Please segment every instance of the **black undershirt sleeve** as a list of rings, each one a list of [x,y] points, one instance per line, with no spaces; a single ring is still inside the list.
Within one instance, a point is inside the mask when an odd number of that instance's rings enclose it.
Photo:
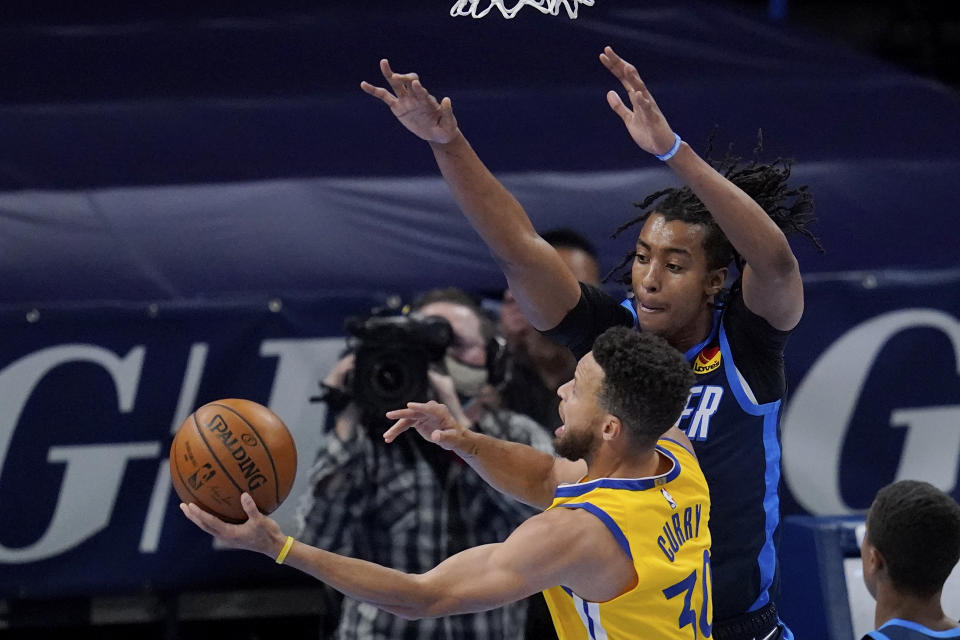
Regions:
[[[735,363],[753,392],[758,403],[762,404],[782,398],[786,390],[783,351],[791,332],[777,330],[763,318],[755,314],[746,307],[741,294],[739,289],[730,295],[724,315],[724,325]],[[581,295],[577,304],[556,327],[542,332],[547,337],[569,348],[578,359],[590,351],[596,337],[612,326],[634,326],[633,315],[613,297],[597,287],[580,283]]]
[[[742,293],[738,290],[730,295],[724,314],[724,327],[735,364],[753,392],[758,403],[762,404],[782,398],[786,391],[786,383],[783,352],[791,331],[781,331],[774,328],[763,318],[749,310],[743,300]]]
[[[560,323],[556,327],[542,332],[547,337],[569,348],[578,359],[590,351],[595,339],[608,328],[615,326],[633,326],[633,316],[615,298],[598,288],[581,282],[581,296],[576,306],[570,310]]]

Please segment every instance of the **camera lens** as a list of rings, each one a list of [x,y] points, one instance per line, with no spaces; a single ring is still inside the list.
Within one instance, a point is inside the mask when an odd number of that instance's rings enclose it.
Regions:
[[[402,398],[410,385],[410,371],[401,361],[389,358],[384,358],[373,364],[369,382],[376,395],[382,398]]]
[[[410,316],[370,317],[362,322],[349,322],[346,327],[353,337],[356,358],[352,387],[354,399],[362,411],[364,421],[376,429],[386,422],[384,412],[399,408],[412,401],[425,402],[429,394],[428,369],[430,362],[442,358],[452,333],[448,322],[441,318],[433,318],[428,321]]]

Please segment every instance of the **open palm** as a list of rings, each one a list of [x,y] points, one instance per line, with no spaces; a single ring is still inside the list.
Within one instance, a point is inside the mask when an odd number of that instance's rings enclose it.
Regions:
[[[622,119],[634,141],[645,151],[659,156],[670,150],[674,143],[675,136],[652,96],[641,79],[635,66],[622,59],[608,46],[600,56],[600,60],[609,71],[620,80],[630,101],[631,107],[626,106],[617,92],[611,90],[607,95],[608,104]]]

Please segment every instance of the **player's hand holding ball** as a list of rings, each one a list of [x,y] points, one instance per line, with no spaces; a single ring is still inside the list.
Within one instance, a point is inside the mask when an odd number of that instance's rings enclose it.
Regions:
[[[171,446],[170,459],[171,481],[181,501],[180,508],[191,521],[229,547],[259,552],[282,561],[293,540],[285,536],[276,522],[265,515],[275,510],[289,494],[296,475],[297,455],[294,440],[283,421],[265,406],[243,399],[223,399],[203,405],[187,418],[178,429]]]
[[[241,493],[246,492],[252,495],[263,513],[272,513],[290,493],[296,476],[297,456],[295,444],[290,432],[278,416],[265,406],[243,399],[223,399],[206,404],[199,408],[182,423],[174,437],[170,452],[171,482],[183,503],[192,503],[228,522],[241,523],[248,518],[240,502]]]
[[[244,492],[240,497],[240,504],[248,519],[242,524],[230,524],[202,510],[194,504],[181,503],[180,508],[186,516],[200,528],[216,538],[229,547],[262,553],[276,559],[285,545],[286,538],[277,523],[267,516],[262,514],[250,494]]]

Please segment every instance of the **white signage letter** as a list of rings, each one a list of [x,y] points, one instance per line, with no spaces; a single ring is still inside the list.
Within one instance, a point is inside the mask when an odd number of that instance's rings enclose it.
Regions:
[[[127,460],[132,458],[155,457],[159,453],[157,443],[93,445],[52,447],[48,455],[48,462],[67,462],[63,484],[50,525],[39,541],[22,549],[9,549],[0,545],[0,562],[22,563],[35,561],[56,555],[78,544],[106,526],[115,501]],[[74,344],[47,348],[30,354],[10,364],[0,372],[0,405],[5,408],[0,414],[0,471],[3,466],[14,432],[27,401],[45,375],[60,365],[73,362],[89,362],[103,367],[115,382],[120,413],[132,411],[146,348],[137,345],[123,359],[105,349],[90,345]]]
[[[797,502],[813,515],[841,515],[853,512],[841,498],[839,478],[840,458],[847,430],[867,377],[884,346],[893,336],[908,328],[932,328],[942,331],[952,342],[957,368],[960,372],[960,322],[945,312],[928,309],[906,309],[882,314],[851,329],[832,344],[816,361],[797,388],[783,418],[783,466],[785,479]],[[928,477],[934,483],[945,482],[948,476],[956,479],[956,464],[960,439],[953,436],[936,440],[943,432],[944,411],[956,415],[953,408],[941,407],[932,415],[929,409],[896,410],[892,412],[892,423],[910,425],[906,448],[897,475],[921,479]],[[949,474],[932,472],[918,454],[921,447],[927,453],[939,450],[943,460],[952,460]],[[940,485],[945,491],[953,488]]]

